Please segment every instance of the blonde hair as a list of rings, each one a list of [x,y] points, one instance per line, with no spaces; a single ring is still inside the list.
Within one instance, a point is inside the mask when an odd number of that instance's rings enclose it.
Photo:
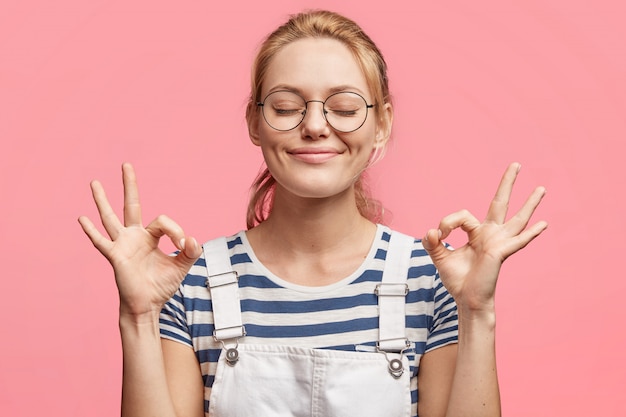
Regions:
[[[262,84],[272,59],[277,52],[289,43],[305,38],[328,38],[338,40],[353,53],[364,74],[374,102],[378,107],[391,102],[388,84],[387,67],[381,52],[365,32],[353,21],[339,14],[329,11],[315,10],[292,15],[289,20],[269,35],[262,44],[253,64],[251,74],[251,91],[246,111],[246,119],[249,126],[255,121],[258,114],[257,102],[261,101]],[[247,214],[247,227],[251,228],[267,219],[272,209],[275,180],[266,167],[259,174],[252,185]],[[374,222],[383,222],[383,207],[378,201],[372,198],[362,173],[355,183],[355,192],[357,207],[361,215]],[[377,122],[389,131],[390,127],[385,125],[390,122],[382,112],[376,112],[378,118]],[[376,151],[374,159],[380,159],[383,153]]]

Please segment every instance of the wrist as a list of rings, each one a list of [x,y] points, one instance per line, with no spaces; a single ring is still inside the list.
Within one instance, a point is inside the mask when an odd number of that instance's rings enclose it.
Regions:
[[[120,326],[133,326],[133,327],[149,325],[158,325],[160,311],[152,310],[147,311],[139,313],[134,312],[124,308],[120,306],[119,318],[119,322]]]
[[[494,305],[488,306],[484,306],[481,308],[471,308],[457,303],[457,309],[459,324],[459,328],[494,330],[496,323],[496,314]]]

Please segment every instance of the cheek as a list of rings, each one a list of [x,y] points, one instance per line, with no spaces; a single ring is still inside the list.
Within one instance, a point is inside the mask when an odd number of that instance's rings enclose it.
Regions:
[[[377,140],[377,131],[376,127],[374,123],[362,126],[359,130],[354,133],[358,133],[358,139],[354,139],[356,143],[358,140],[358,145],[355,144],[355,146],[359,146],[362,150],[373,151],[376,149],[378,141]]]

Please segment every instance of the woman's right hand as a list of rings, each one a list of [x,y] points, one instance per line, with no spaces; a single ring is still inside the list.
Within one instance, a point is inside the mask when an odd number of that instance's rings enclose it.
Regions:
[[[135,173],[131,165],[127,163],[122,165],[124,192],[124,220],[123,224],[112,209],[101,184],[97,180],[91,183],[92,193],[103,225],[110,239],[101,234],[90,219],[82,215],[78,220],[83,229],[95,247],[106,257],[113,267],[120,298],[120,316],[129,315],[137,318],[148,315],[153,318],[159,313],[162,307],[174,294],[190,268],[201,253],[201,249],[195,239],[185,235],[183,229],[167,216],[161,215],[144,228],[142,221],[138,190]],[[160,238],[166,234],[180,251],[177,256],[170,256],[159,249],[158,245]]]

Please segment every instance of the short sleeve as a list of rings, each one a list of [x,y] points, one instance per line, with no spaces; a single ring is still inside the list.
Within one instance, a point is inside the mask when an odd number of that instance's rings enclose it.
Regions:
[[[191,336],[190,334],[185,311],[183,291],[184,287],[182,284],[173,296],[163,307],[160,313],[159,326],[161,338],[173,340],[187,345],[192,346]]]
[[[434,279],[434,308],[432,322],[429,331],[426,346],[426,352],[458,341],[458,316],[456,303],[443,284],[437,272]]]

